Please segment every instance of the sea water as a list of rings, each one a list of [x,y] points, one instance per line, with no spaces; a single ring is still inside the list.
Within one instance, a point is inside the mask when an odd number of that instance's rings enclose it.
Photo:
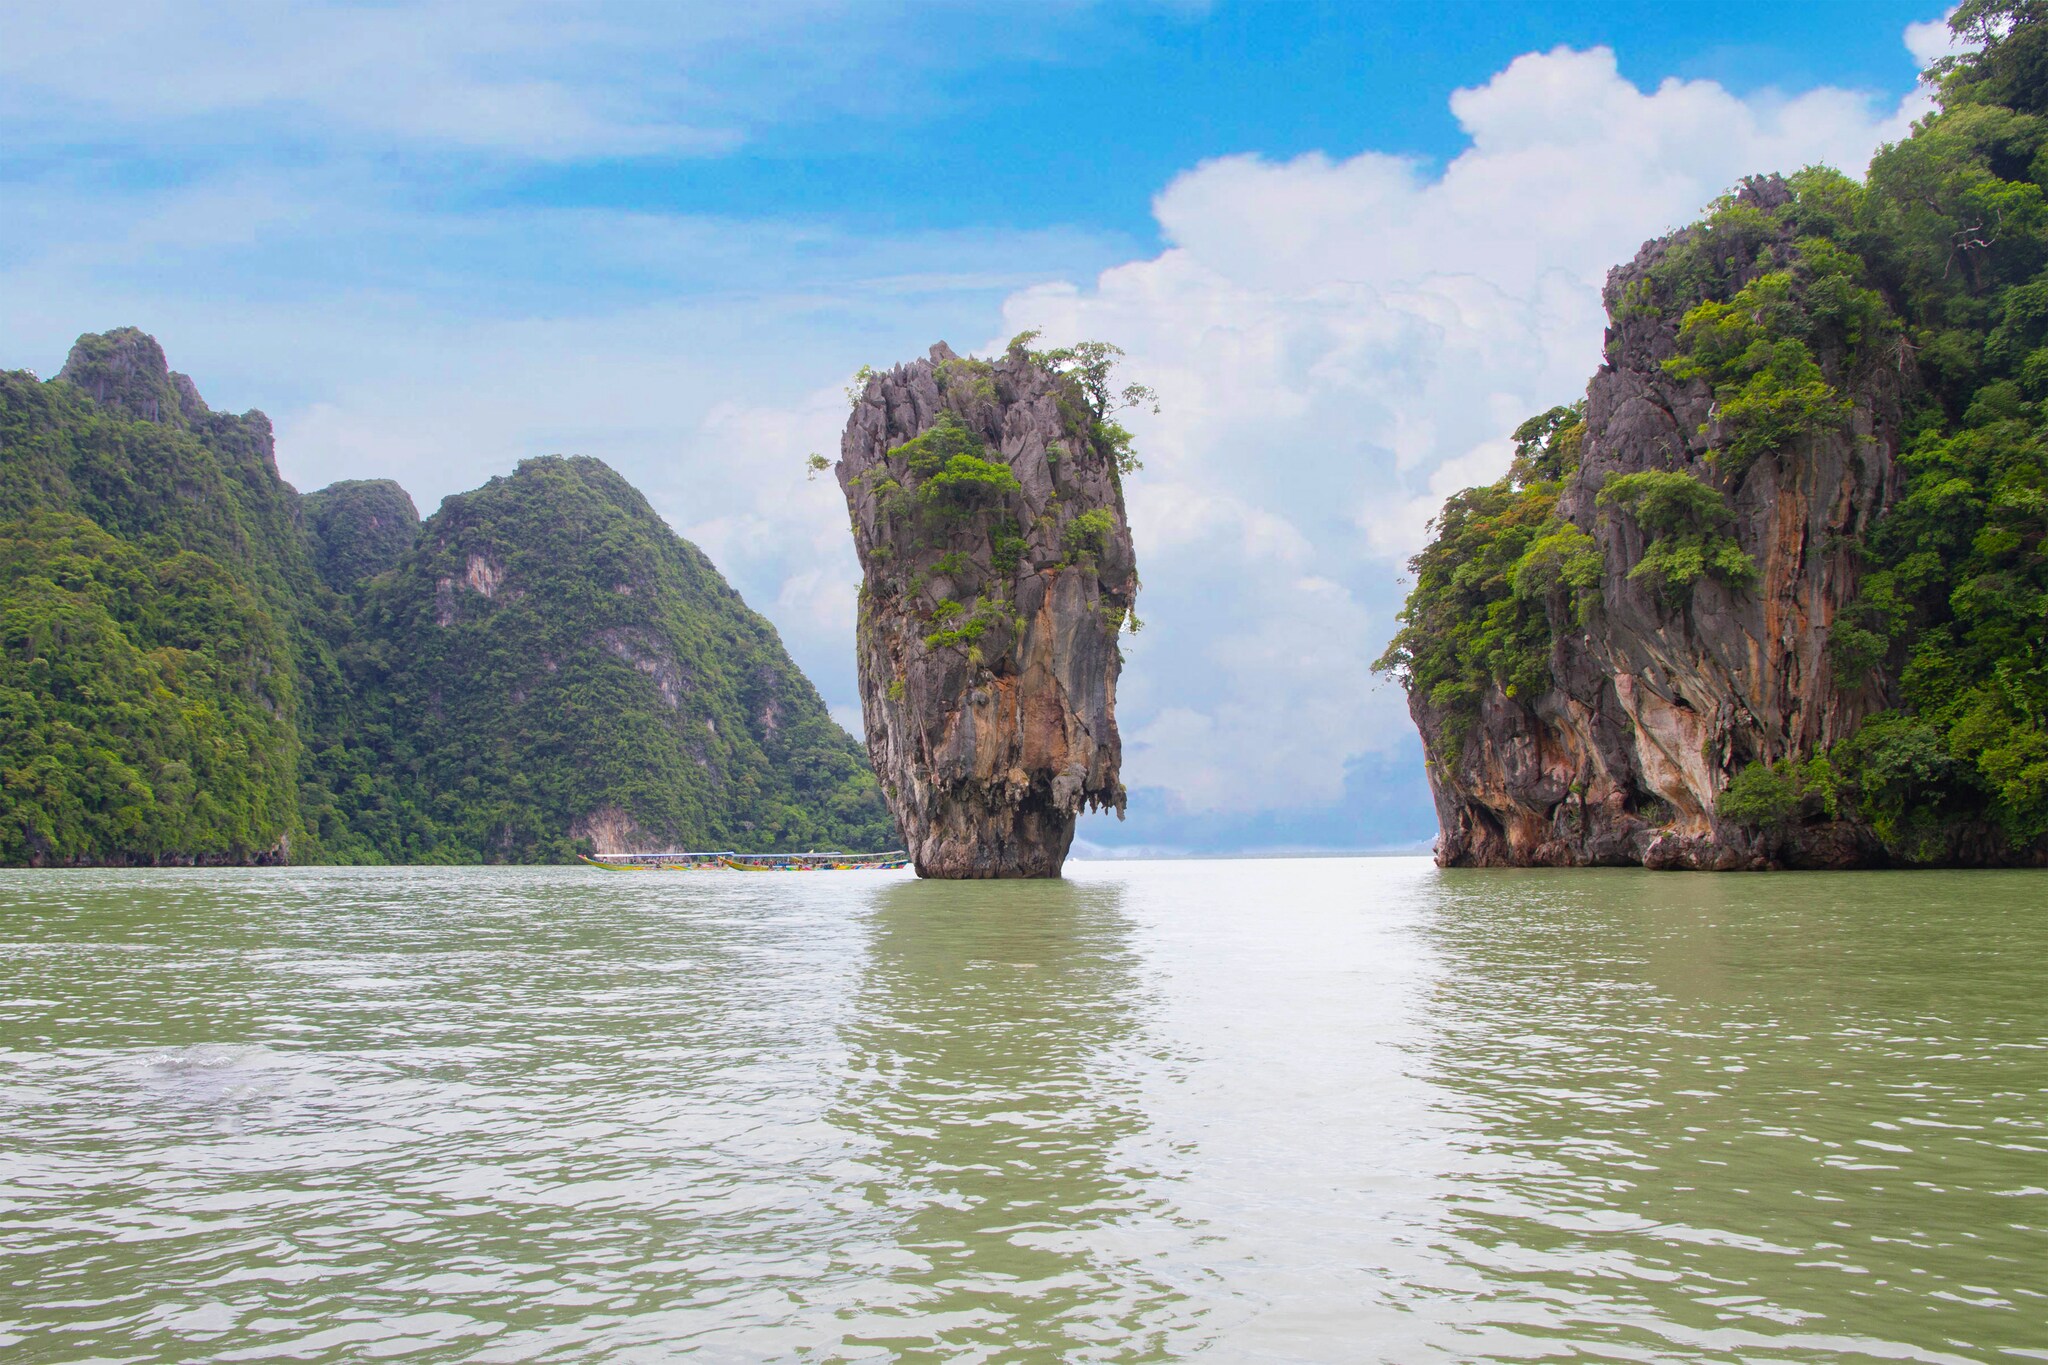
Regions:
[[[2048,1359],[2048,877],[2026,873],[1712,875],[1441,871],[1416,858],[1074,864],[1064,883],[926,883],[891,873],[615,873],[563,868],[0,873],[0,1359],[15,1361],[1315,1361],[1968,1361]]]

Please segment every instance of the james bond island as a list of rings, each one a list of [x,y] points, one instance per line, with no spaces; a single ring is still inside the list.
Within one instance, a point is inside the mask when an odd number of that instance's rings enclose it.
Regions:
[[[1114,348],[1098,344],[1035,353],[1026,335],[993,362],[959,357],[942,343],[927,358],[861,378],[837,466],[863,571],[858,630],[858,666],[869,755],[919,874],[943,879],[1059,876],[1081,810],[1125,808],[1114,705],[1121,630],[1131,626],[1138,580],[1120,480],[1132,466],[1129,436],[1113,419],[1117,407],[1151,397],[1139,387],[1111,388]]]
[[[2039,81],[2048,35],[2033,22],[1948,70],[1940,113],[1876,156],[1863,185],[1825,168],[1749,180],[1699,224],[1653,243],[1607,280],[1607,356],[1582,402],[1527,422],[1507,478],[1450,499],[1419,557],[1401,629],[1380,664],[1400,675],[1424,739],[1441,828],[1438,861],[1453,866],[1636,864],[1697,869],[2048,864],[2048,408],[2048,86]]]

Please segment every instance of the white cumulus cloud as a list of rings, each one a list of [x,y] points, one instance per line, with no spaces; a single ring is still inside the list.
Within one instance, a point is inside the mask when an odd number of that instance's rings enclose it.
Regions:
[[[1956,55],[1968,50],[1968,46],[1958,41],[1949,26],[1947,14],[1941,18],[1909,24],[1905,29],[1904,40],[1908,49],[1923,68],[1942,57]]]
[[[1670,80],[1646,90],[1621,77],[1611,51],[1561,49],[1519,57],[1487,82],[1450,98],[1469,147],[1439,169],[1383,152],[1276,160],[1237,155],[1199,165],[1168,184],[1154,202],[1167,250],[1105,271],[1086,289],[1066,282],[1022,290],[1005,301],[1004,333],[1037,325],[1057,339],[1109,338],[1127,349],[1133,374],[1159,390],[1163,412],[1133,418],[1147,467],[1128,490],[1146,588],[1121,710],[1128,740],[1125,780],[1191,813],[1248,812],[1334,801],[1356,760],[1412,747],[1411,731],[1393,688],[1375,684],[1369,665],[1395,627],[1405,562],[1447,494],[1505,471],[1511,429],[1525,416],[1578,396],[1601,355],[1603,276],[1649,238],[1685,223],[1743,176],[1825,162],[1858,174],[1878,144],[1902,136],[1929,104],[1923,91],[1890,108],[1838,88],[1740,97],[1714,82]]]

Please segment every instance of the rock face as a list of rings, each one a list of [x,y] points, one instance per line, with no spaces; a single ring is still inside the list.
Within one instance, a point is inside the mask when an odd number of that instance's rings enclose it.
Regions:
[[[1517,697],[1492,687],[1458,745],[1445,742],[1456,718],[1418,690],[1408,700],[1432,758],[1429,775],[1441,825],[1437,859],[1445,866],[1614,865],[1707,869],[1859,866],[1881,861],[1882,849],[1866,828],[1847,820],[1816,820],[1763,834],[1721,821],[1715,798],[1745,765],[1822,752],[1887,703],[1880,678],[1838,676],[1826,644],[1836,615],[1856,594],[1860,561],[1853,545],[1897,495],[1901,400],[1908,373],[1894,342],[1845,369],[1841,351],[1817,346],[1819,363],[1850,406],[1840,428],[1805,436],[1732,475],[1707,457],[1721,435],[1712,388],[1665,370],[1677,351],[1685,301],[1661,299],[1658,265],[1699,228],[1651,243],[1607,280],[1607,361],[1589,385],[1579,468],[1558,500],[1559,514],[1594,538],[1604,567],[1582,620],[1558,623],[1548,692]],[[1727,496],[1734,538],[1757,570],[1746,586],[1702,577],[1679,604],[1629,571],[1643,560],[1646,536],[1633,518],[1597,504],[1597,492],[1615,476],[1646,470],[1687,472]],[[1793,239],[1789,227],[1733,263],[1735,287],[1784,264]],[[1768,212],[1790,198],[1782,181],[1748,182],[1738,202]]]
[[[995,362],[964,360],[940,343],[923,359],[870,378],[848,422],[837,467],[863,569],[857,656],[869,755],[921,876],[950,878],[1057,877],[1083,808],[1125,808],[1114,706],[1121,657],[1116,638],[1131,612],[1138,580],[1114,452],[1080,386],[1017,347]]]

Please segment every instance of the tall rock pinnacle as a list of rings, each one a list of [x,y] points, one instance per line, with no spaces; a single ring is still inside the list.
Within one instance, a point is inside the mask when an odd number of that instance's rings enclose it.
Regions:
[[[1120,489],[1118,430],[1109,421],[1101,368],[1094,386],[1016,344],[996,362],[962,359],[941,342],[928,357],[867,378],[845,431],[836,475],[846,497],[864,576],[860,602],[858,661],[868,752],[921,876],[947,878],[1059,876],[1081,810],[1125,807],[1113,702],[1121,658],[1116,638],[1132,612],[1138,577]]]

